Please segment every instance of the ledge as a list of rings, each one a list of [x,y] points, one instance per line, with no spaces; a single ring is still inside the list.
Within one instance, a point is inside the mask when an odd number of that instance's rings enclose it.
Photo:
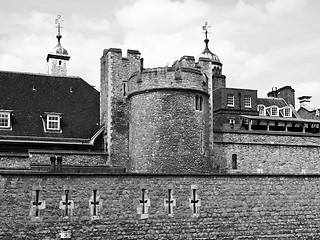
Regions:
[[[70,155],[96,155],[105,156],[109,155],[105,152],[101,151],[86,151],[68,150],[59,150],[41,149],[29,149],[29,153],[32,154],[45,154]]]
[[[233,129],[228,130],[224,129],[220,129],[214,128],[213,132],[216,133],[222,133],[241,134],[251,134],[264,135],[289,136],[308,137],[320,137],[320,133],[312,133],[294,132],[276,131],[250,130],[231,130]]]
[[[186,177],[201,178],[224,178],[228,177],[233,178],[289,178],[320,178],[320,174],[268,174],[248,173],[226,174],[178,174],[172,173],[168,174],[152,173],[59,173],[37,172],[32,172],[28,169],[18,169],[22,172],[15,172],[14,169],[10,171],[11,170],[6,170],[0,169],[0,176],[30,176],[35,177],[33,176],[58,177],[123,177],[121,178],[130,177],[135,177],[142,178],[140,177],[149,178],[182,178]]]

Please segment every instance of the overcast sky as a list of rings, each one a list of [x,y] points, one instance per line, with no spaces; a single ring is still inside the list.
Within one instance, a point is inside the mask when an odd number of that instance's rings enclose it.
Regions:
[[[99,89],[100,73],[100,58],[104,49],[115,48],[140,50],[146,67],[162,67],[172,63],[184,55],[197,56],[204,50],[202,27],[206,21],[210,24],[209,47],[212,52],[218,55],[223,65],[223,72],[227,77],[227,87],[258,89],[258,97],[265,97],[272,87],[292,86],[296,91],[296,96],[312,95],[311,106],[320,106],[320,1],[314,0],[174,0],[85,0],[0,0],[0,70],[42,73],[47,73],[46,56],[57,44],[55,22],[57,15],[62,15],[62,46],[67,49],[71,58],[69,64],[69,75],[79,76]]]

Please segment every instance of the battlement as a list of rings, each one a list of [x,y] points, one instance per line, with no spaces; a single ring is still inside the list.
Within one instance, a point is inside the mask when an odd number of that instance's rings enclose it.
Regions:
[[[205,75],[201,72],[199,68],[195,68],[194,62],[194,58],[190,61],[186,61],[182,64],[177,63],[170,67],[163,67],[144,69],[141,71],[137,71],[133,73],[130,77],[128,81],[128,95],[134,94],[143,91],[153,90],[160,89],[177,89],[194,90],[203,92],[207,93],[208,89],[208,80]]]
[[[141,53],[137,50],[132,50],[128,49],[127,51],[127,55],[125,58],[122,54],[122,49],[118,48],[111,48],[107,49],[104,49],[103,52],[103,56],[100,58],[102,59],[108,55],[116,56],[117,58],[125,60],[130,60],[131,58],[140,59],[140,57]]]

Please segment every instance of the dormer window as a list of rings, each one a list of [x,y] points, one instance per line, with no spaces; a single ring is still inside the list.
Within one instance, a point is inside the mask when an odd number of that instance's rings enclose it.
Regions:
[[[287,107],[283,108],[283,116],[286,117],[292,117],[292,113],[291,108]]]
[[[266,114],[266,110],[264,105],[258,105],[259,116],[260,115],[261,115],[265,116]]]
[[[279,116],[278,107],[276,106],[271,106],[270,109],[270,116]]]
[[[45,113],[44,121],[45,125],[45,131],[48,132],[54,131],[55,133],[56,131],[60,132],[62,131],[61,126],[61,113]]]
[[[0,110],[0,129],[11,129],[11,112],[13,111],[7,110]]]

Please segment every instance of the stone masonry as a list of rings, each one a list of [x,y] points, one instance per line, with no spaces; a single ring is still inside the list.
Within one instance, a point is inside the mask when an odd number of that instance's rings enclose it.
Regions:
[[[125,175],[81,174],[20,174],[0,173],[0,216],[2,220],[0,226],[0,239],[58,239],[59,234],[65,231],[69,233],[72,239],[226,239],[320,239],[320,229],[319,225],[320,181],[319,175],[163,175],[129,174]],[[99,217],[92,219],[88,202],[92,197],[94,188],[100,193],[95,201],[98,205],[99,198],[103,199],[103,204],[97,213]],[[29,215],[30,209],[30,201],[34,205],[45,201],[45,207],[41,207],[41,217],[34,216],[32,221]],[[64,216],[59,207],[62,203],[61,196],[73,203],[68,206],[73,210],[72,215]],[[175,203],[169,208],[173,211],[169,214],[168,201],[172,198]],[[35,201],[34,194],[35,189],[40,189],[39,197]],[[174,189],[169,200],[168,193],[170,188]],[[73,189],[67,193],[64,189]]]

